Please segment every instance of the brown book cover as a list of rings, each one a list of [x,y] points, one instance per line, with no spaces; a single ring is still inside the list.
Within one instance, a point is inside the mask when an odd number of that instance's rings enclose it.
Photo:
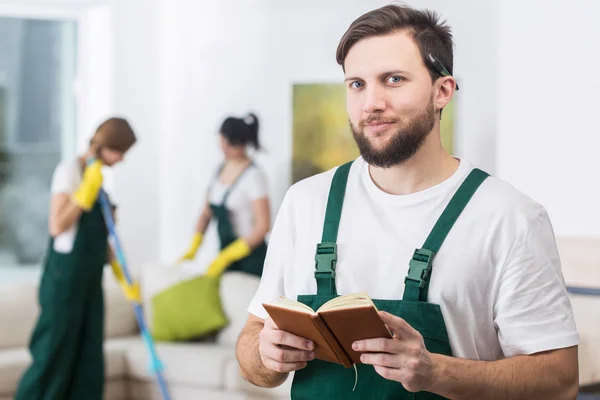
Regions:
[[[312,341],[315,345],[315,357],[319,359],[336,363],[349,367],[352,365],[349,357],[340,346],[318,314],[311,314],[284,308],[276,305],[264,304],[265,308],[279,329],[296,335]]]
[[[390,332],[379,316],[374,306],[362,306],[354,308],[349,308],[320,311],[319,314],[333,334],[353,363],[360,364],[360,354],[352,349],[352,345],[355,341],[374,338],[393,338]]]
[[[382,337],[391,338],[392,335],[379,316],[377,310],[373,304],[358,303],[352,306],[352,301],[328,309],[327,303],[315,312],[305,305],[298,306],[292,301],[285,299],[285,303],[281,304],[273,303],[262,304],[279,329],[313,341],[315,345],[315,358],[344,365],[347,368],[360,363],[360,354],[352,349],[352,342],[359,340]]]

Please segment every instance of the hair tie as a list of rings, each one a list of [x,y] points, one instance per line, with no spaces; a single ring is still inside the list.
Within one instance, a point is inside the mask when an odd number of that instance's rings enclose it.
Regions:
[[[244,118],[244,122],[248,125],[251,125],[255,123],[255,119],[254,116],[250,115],[248,115]]]

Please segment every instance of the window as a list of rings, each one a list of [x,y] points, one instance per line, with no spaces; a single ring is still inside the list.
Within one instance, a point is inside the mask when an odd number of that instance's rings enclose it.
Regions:
[[[41,265],[48,245],[48,218],[51,178],[55,167],[62,158],[73,156],[75,147],[76,105],[73,89],[76,75],[77,25],[75,21],[42,20],[0,17],[0,122],[0,269],[7,270]]]

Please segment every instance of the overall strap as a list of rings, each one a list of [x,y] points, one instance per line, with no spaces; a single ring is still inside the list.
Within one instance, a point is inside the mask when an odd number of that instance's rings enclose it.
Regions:
[[[317,295],[337,295],[335,284],[335,271],[337,260],[337,239],[340,220],[348,177],[352,162],[339,166],[334,175],[330,188],[324,221],[322,240],[317,246],[315,258],[315,276],[317,284]]]
[[[435,255],[439,250],[452,227],[479,187],[489,175],[485,172],[479,169],[473,169],[454,195],[437,221],[421,249],[416,249],[409,263],[409,269],[408,274],[405,279],[405,288],[402,300],[427,302],[428,289],[432,270],[432,262]]]
[[[230,185],[228,189],[225,193],[222,200],[221,205],[221,206],[225,206],[225,204],[230,194],[245,173],[254,166],[254,163],[251,161],[241,172]],[[219,174],[220,176],[220,172],[219,170]]]

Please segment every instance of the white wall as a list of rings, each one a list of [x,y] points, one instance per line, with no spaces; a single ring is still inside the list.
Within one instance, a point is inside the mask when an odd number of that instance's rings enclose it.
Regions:
[[[344,0],[289,2],[274,0],[232,1],[162,0],[99,0],[88,3],[92,5],[89,30],[84,32],[94,44],[86,52],[84,64],[94,76],[80,90],[84,93],[94,92],[93,101],[82,104],[84,117],[78,124],[80,150],[84,146],[98,123],[108,115],[123,115],[130,120],[139,138],[124,164],[117,166],[112,174],[119,205],[119,230],[130,264],[136,266],[155,261],[172,262],[187,245],[209,182],[221,157],[218,149],[217,130],[222,119],[229,114],[241,115],[252,109],[261,117],[261,140],[268,151],[256,157],[268,174],[274,217],[290,181],[292,145],[291,85],[296,82],[341,82],[344,75],[335,61],[335,52],[339,39],[352,21],[364,12],[388,3],[381,0]],[[495,155],[495,74],[496,1],[461,0],[450,3],[439,0],[409,2],[413,6],[434,8],[447,17],[454,30],[456,44],[455,69],[459,82],[456,152],[494,173]],[[216,252],[215,235],[211,231],[198,265],[203,266]],[[64,1],[61,7],[66,9],[76,2]],[[88,7],[77,3],[75,8]]]
[[[138,138],[138,142],[127,155],[124,163],[115,166],[109,174],[105,174],[105,180],[114,193],[119,207],[117,218],[119,235],[130,267],[135,268],[145,263],[155,261],[158,257],[158,144],[160,119],[159,104],[160,95],[158,51],[159,21],[157,15],[158,8],[155,0],[112,0],[92,2],[84,20],[85,28],[80,34],[85,36],[86,48],[81,48],[83,69],[90,72],[79,89],[83,93],[84,109],[78,124],[79,151],[87,147],[89,139],[99,124],[109,116],[122,116],[128,119]]]
[[[118,232],[130,267],[135,268],[158,259],[159,210],[158,205],[158,146],[160,123],[160,110],[159,55],[158,46],[160,30],[160,22],[158,16],[158,0],[92,0],[88,3],[66,1],[56,5],[58,9],[72,10],[82,15],[79,33],[79,84],[76,88],[79,94],[77,131],[78,139],[77,151],[81,152],[88,147],[90,138],[99,124],[108,117],[119,116],[126,117],[135,131],[138,141],[126,156],[125,162],[105,171],[105,186],[114,195],[119,207],[117,216]],[[53,8],[49,5],[44,5],[48,10]]]
[[[160,112],[159,53],[157,49],[160,29],[157,0],[114,0],[111,19],[112,27],[112,36],[111,41],[114,49],[112,62],[114,111],[127,117],[131,123],[138,138],[138,143],[133,149],[125,162],[115,170],[115,191],[119,196],[119,225],[126,253],[131,265],[136,266],[155,261],[159,257],[158,246],[159,218],[158,153],[160,127]]]
[[[295,82],[342,82],[343,73],[335,61],[335,51],[339,40],[351,22],[364,12],[388,3],[387,1],[339,0],[324,2],[313,0],[300,2],[262,1],[200,2],[193,0],[182,0],[176,3],[164,0],[161,5],[162,27],[161,78],[163,93],[161,105],[163,120],[159,149],[160,163],[160,257],[162,261],[172,261],[187,245],[209,182],[220,159],[217,142],[217,129],[222,118],[231,113],[241,114],[254,109],[261,118],[261,139],[268,151],[257,159],[268,173],[271,190],[273,217],[290,182],[292,145],[291,85]],[[441,12],[453,26],[457,45],[455,70],[461,85],[458,102],[457,153],[494,172],[495,104],[496,95],[494,83],[496,2],[456,1],[451,4],[440,1],[410,2],[415,6],[428,6]],[[215,239],[213,231],[197,264],[201,267],[214,255]]]
[[[95,90],[110,98],[91,121],[113,112],[127,116],[141,139],[124,164],[115,169],[114,182],[120,203],[119,228],[132,266],[155,261],[171,262],[186,247],[207,186],[220,159],[217,141],[217,126],[226,115],[255,110],[261,118],[261,138],[268,151],[257,158],[268,174],[274,215],[289,184],[291,162],[291,85],[295,82],[339,82],[344,77],[333,56],[339,39],[349,24],[362,13],[388,2],[375,0],[281,2],[276,0],[232,1],[106,0],[110,28],[106,31],[111,50],[107,81],[96,82]],[[450,2],[421,0],[408,2],[412,6],[434,8],[450,21],[455,37],[455,73],[459,81],[456,153],[511,183],[548,207],[558,235],[600,235],[600,218],[591,207],[600,202],[600,187],[594,184],[598,167],[593,153],[600,143],[593,115],[598,105],[599,76],[593,70],[600,60],[596,51],[600,30],[591,16],[599,14],[599,3],[584,0],[518,3],[514,0],[492,1],[463,0]],[[199,264],[205,263],[213,254],[214,243],[208,242]],[[92,125],[78,127],[86,139],[91,133]],[[96,27],[95,37],[102,38],[102,25]]]
[[[514,0],[502,0],[500,4],[498,86],[498,175],[546,206],[552,220],[557,235],[600,237],[600,195],[598,151],[600,139],[597,117],[600,107],[600,75],[597,70],[600,63],[600,25],[596,22],[600,11],[600,2],[585,0],[557,1],[532,0],[525,2]]]

